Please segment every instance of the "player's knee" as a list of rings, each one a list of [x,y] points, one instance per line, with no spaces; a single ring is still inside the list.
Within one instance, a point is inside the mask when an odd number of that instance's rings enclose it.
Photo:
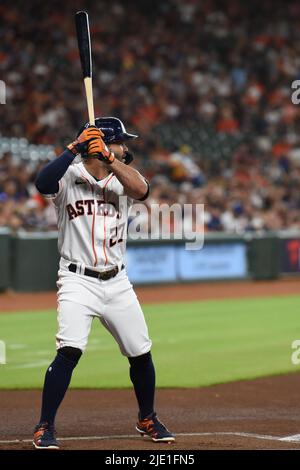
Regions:
[[[75,365],[77,364],[82,354],[82,352],[79,348],[75,348],[70,346],[66,346],[61,348],[58,350],[58,353],[62,355],[67,359],[75,363]]]
[[[134,357],[128,357],[129,362],[131,366],[142,367],[149,362],[153,361],[152,360],[151,351],[148,352],[142,355]]]

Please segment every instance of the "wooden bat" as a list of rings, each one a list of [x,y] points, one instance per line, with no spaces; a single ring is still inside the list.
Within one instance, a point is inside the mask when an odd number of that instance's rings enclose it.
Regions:
[[[83,11],[80,11],[75,14],[75,19],[79,52],[80,56],[82,70],[87,103],[88,112],[89,120],[90,125],[95,125],[95,120],[93,99],[92,76],[91,42],[90,39],[89,20],[87,12]]]

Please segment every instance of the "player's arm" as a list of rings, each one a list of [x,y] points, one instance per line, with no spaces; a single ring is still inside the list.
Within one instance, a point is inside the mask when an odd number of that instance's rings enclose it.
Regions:
[[[100,160],[105,162],[109,168],[114,174],[123,186],[125,194],[133,199],[144,200],[147,198],[149,191],[149,184],[143,176],[135,169],[125,164],[116,158],[114,154],[106,145],[100,137],[88,143],[88,154],[97,155]]]
[[[62,154],[56,159],[47,164],[38,174],[36,179],[35,184],[39,192],[46,195],[53,195],[59,192],[59,182],[62,178],[72,163],[76,155],[86,149],[89,142],[94,139],[98,138],[102,135],[102,131],[92,126],[83,131],[75,141],[68,145]]]
[[[126,195],[134,199],[140,200],[144,200],[148,196],[149,190],[149,184],[141,174],[135,169],[127,165],[115,158],[113,162],[109,166],[112,171],[123,186],[125,191]]]
[[[40,193],[47,195],[54,194],[58,193],[59,189],[59,180],[62,178],[73,161],[76,156],[67,148],[60,156],[46,165],[38,174],[36,178],[35,183],[36,187]]]

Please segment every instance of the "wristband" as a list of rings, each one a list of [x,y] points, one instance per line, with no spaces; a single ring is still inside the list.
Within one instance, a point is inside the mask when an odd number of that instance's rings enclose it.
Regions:
[[[67,148],[71,151],[74,156],[78,155],[79,153],[75,145],[74,146],[74,141],[72,144],[71,142],[68,146],[67,144]]]

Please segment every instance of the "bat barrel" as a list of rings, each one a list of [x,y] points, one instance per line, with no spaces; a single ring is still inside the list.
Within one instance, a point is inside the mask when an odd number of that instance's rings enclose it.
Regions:
[[[90,36],[89,25],[89,20],[87,12],[83,11],[80,11],[75,14],[75,19],[77,35],[78,45],[81,63],[83,75],[83,77],[92,77],[92,71],[91,48]]]

